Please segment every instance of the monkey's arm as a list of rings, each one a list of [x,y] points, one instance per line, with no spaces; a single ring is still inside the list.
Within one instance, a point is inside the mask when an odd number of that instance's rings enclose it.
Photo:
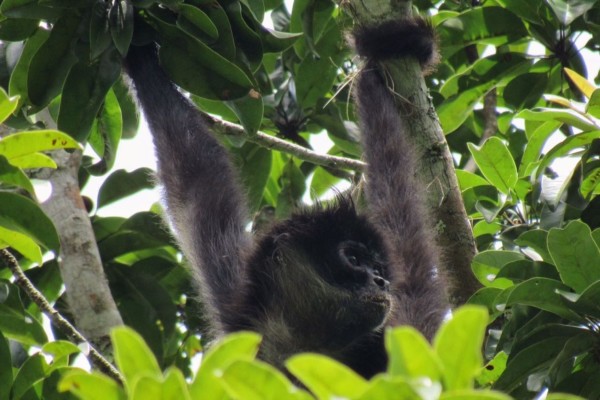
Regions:
[[[362,129],[364,154],[368,165],[366,174],[367,180],[366,194],[372,218],[386,240],[392,273],[399,275],[394,281],[399,283],[393,289],[398,298],[399,320],[392,323],[413,325],[429,338],[433,336],[448,308],[443,285],[437,276],[438,256],[433,236],[427,232],[433,228],[427,224],[426,211],[421,205],[420,188],[414,179],[415,168],[413,148],[407,140],[405,123],[399,115],[391,90],[386,86],[379,61],[395,57],[414,56],[424,65],[434,49],[433,33],[423,21],[408,20],[408,25],[402,25],[402,21],[372,29],[362,29],[355,31],[356,45],[359,54],[368,58],[356,85],[356,96]],[[388,43],[391,47],[377,48],[373,43]]]
[[[220,321],[219,311],[226,307],[243,278],[241,265],[243,253],[250,243],[244,229],[246,218],[245,201],[237,184],[237,178],[226,151],[212,135],[203,118],[194,105],[181,94],[159,66],[156,48],[152,46],[138,47],[132,46],[126,59],[126,69],[134,83],[138,99],[142,106],[153,136],[158,162],[159,181],[164,185],[166,205],[182,249],[194,268],[207,309]]]

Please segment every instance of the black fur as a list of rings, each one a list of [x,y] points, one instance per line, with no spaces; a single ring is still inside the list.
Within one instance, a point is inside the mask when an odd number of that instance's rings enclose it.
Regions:
[[[280,368],[287,357],[298,352],[312,351],[329,355],[345,363],[367,378],[385,369],[387,360],[383,343],[383,327],[410,323],[431,339],[448,308],[442,283],[436,275],[437,252],[428,235],[424,213],[420,206],[418,187],[413,181],[413,151],[404,139],[404,124],[398,114],[394,100],[377,69],[377,61],[394,57],[415,56],[423,63],[431,59],[434,48],[433,34],[418,20],[405,20],[373,28],[360,28],[354,33],[359,54],[370,59],[358,78],[355,95],[361,120],[365,158],[368,163],[366,191],[369,209],[365,216],[357,213],[351,201],[340,197],[335,204],[300,211],[289,219],[276,224],[270,231],[253,241],[244,229],[248,218],[235,172],[224,149],[218,143],[200,114],[169,80],[159,67],[155,47],[131,48],[126,64],[153,134],[158,159],[159,177],[164,186],[167,211],[183,250],[194,267],[197,282],[217,334],[247,329],[264,334],[260,357]],[[380,40],[395,48],[383,48]]]
[[[409,56],[413,56],[420,62],[423,69],[428,70],[437,63],[438,56],[437,51],[437,36],[433,27],[429,21],[422,18],[407,18],[399,20],[390,20],[376,26],[360,26],[355,28],[353,32],[354,45],[358,54],[368,59],[380,61]]]

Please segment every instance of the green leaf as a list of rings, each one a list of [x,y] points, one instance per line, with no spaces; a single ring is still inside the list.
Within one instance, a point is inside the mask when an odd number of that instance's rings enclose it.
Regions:
[[[38,130],[40,131],[21,132],[7,136],[0,140],[0,154],[7,158],[9,162],[16,158],[42,151],[48,151],[63,148],[80,148],[79,144],[69,136],[61,132],[54,130]]]
[[[104,174],[113,167],[116,159],[117,150],[123,130],[123,123],[121,109],[117,97],[112,89],[108,91],[105,98],[98,118],[94,120],[89,140],[96,153],[102,158],[101,161],[88,168],[89,172],[94,175],[99,174]]]
[[[34,153],[12,158],[9,163],[16,167],[24,169],[39,168],[49,168],[56,169],[57,165],[53,159],[46,155],[41,153]]]
[[[37,204],[22,196],[7,192],[0,192],[0,204],[2,204],[0,211],[0,226],[12,230],[25,234],[46,248],[52,250],[58,251],[60,244],[57,232],[52,222],[44,213]]]
[[[10,394],[13,381],[13,375],[11,353],[8,341],[0,330],[0,382],[2,382],[2,385],[0,385],[0,400],[7,400],[11,399]]]
[[[4,19],[0,21],[0,40],[12,42],[24,40],[30,37],[36,31],[39,26],[39,21],[35,19]]]
[[[484,285],[488,287],[493,287],[501,289],[505,289],[513,284],[503,279],[495,279],[502,267],[514,261],[523,260],[524,256],[519,253],[511,251],[504,251],[488,250],[475,255],[471,265],[473,271],[478,280]]]
[[[83,400],[124,400],[127,398],[125,392],[117,382],[98,372],[89,373],[82,370],[76,370],[67,374],[60,382],[58,387],[61,392],[69,391]]]
[[[264,189],[270,173],[272,161],[272,152],[261,146],[251,143],[246,143],[239,149],[233,149],[231,153],[235,155],[235,162],[240,172],[240,177],[247,192],[248,204],[252,211],[256,210],[260,207],[263,197]]]
[[[297,68],[297,72],[295,77],[296,89],[296,95],[299,106],[303,109],[308,109],[314,107],[319,100],[330,90],[338,72],[336,66],[342,61],[341,54],[337,51],[333,51],[338,47],[341,40],[341,33],[339,27],[335,23],[330,28],[319,41],[316,46],[321,57],[306,56]],[[327,54],[332,55],[327,58]]]
[[[556,15],[563,26],[568,26],[577,18],[582,15],[593,7],[596,1],[584,0],[548,0],[547,3]]]
[[[54,20],[62,14],[61,10],[56,8],[40,5],[38,0],[4,0],[0,7],[0,13],[4,16],[14,18],[33,19]]]
[[[498,380],[498,379],[504,371],[506,367],[508,356],[504,351],[501,351],[495,355],[493,359],[486,364],[482,369],[481,374],[476,377],[477,387],[489,387]]]
[[[573,288],[576,292],[580,293],[591,284],[600,279],[600,268],[598,268],[598,263],[600,259],[600,250],[593,239],[591,233],[589,226],[580,221],[571,221],[564,229],[554,228],[549,231],[548,236],[548,249],[557,268],[563,282]]]
[[[49,371],[48,365],[41,354],[37,353],[28,358],[16,374],[12,390],[13,399],[19,399],[34,385],[38,382],[44,379]]]
[[[19,106],[29,101],[28,95],[27,84],[30,64],[33,57],[48,38],[50,34],[50,31],[43,29],[38,29],[24,44],[21,55],[13,69],[9,82],[9,92],[11,96],[20,96]],[[5,4],[6,2],[1,3]]]
[[[25,257],[41,265],[43,261],[42,257],[42,253],[39,246],[31,239],[26,235],[0,226],[0,248],[11,247],[19,252]]]
[[[19,97],[9,97],[5,90],[2,88],[0,88],[0,122],[4,122],[17,108],[19,101]]]
[[[97,201],[97,207],[100,208],[145,189],[151,189],[155,185],[152,177],[153,171],[147,168],[140,168],[130,172],[121,169],[114,172],[106,179],[100,188]]]
[[[472,389],[475,376],[479,373],[483,360],[481,350],[488,320],[488,314],[484,308],[476,306],[464,306],[454,311],[451,320],[443,324],[434,339],[433,346],[442,364],[444,374],[443,379],[446,390]]]
[[[432,382],[426,379],[422,380],[408,380],[403,377],[392,377],[385,375],[376,375],[371,381],[366,391],[358,397],[352,397],[361,400],[370,400],[374,399],[381,400],[398,400],[396,399],[409,400],[437,399],[442,389],[441,384],[437,382]]]
[[[571,394],[563,393],[550,393],[546,398],[546,400],[586,400],[582,397]]]
[[[111,337],[114,348],[114,354],[115,360],[126,381],[127,385],[133,385],[136,380],[143,376],[161,378],[162,374],[158,364],[152,352],[140,335],[131,329],[126,327],[117,327],[111,331]]]
[[[427,341],[418,331],[411,327],[400,327],[385,331],[385,344],[389,357],[388,373],[392,376],[398,376],[414,378],[427,377],[434,381],[440,381],[442,374],[440,361]]]
[[[256,361],[239,360],[234,362],[224,370],[223,378],[229,392],[237,398],[249,400],[307,399],[313,399],[308,393],[297,388],[279,371],[270,365]]]
[[[481,148],[470,143],[468,144],[469,150],[482,173],[487,179],[503,193],[508,195],[518,182],[518,176],[516,166],[514,161],[510,152],[503,142],[498,137],[490,137]]]
[[[224,102],[235,113],[247,134],[251,136],[256,134],[262,122],[263,114],[263,101],[261,95],[254,90],[251,90],[248,95],[236,100]]]
[[[57,21],[48,38],[33,56],[30,63],[27,78],[27,84],[28,96],[31,102],[36,106],[40,108],[47,106],[61,91],[66,78],[72,66],[77,62],[77,58],[71,48],[71,43],[76,34],[76,30],[81,22],[78,16],[69,15]]]
[[[94,60],[107,50],[112,43],[112,36],[111,38],[108,16],[109,11],[108,7],[108,3],[102,0],[95,0],[92,10],[90,21],[90,59]]]
[[[573,321],[581,321],[582,318],[570,310],[561,299],[558,291],[568,292],[569,288],[560,282],[552,279],[544,278],[532,278],[515,286],[510,295],[507,301],[507,306],[518,304],[532,306],[544,310]]]
[[[456,173],[460,188],[461,191],[474,187],[480,186],[484,186],[490,184],[485,179],[477,175],[467,171],[456,169]]]
[[[109,13],[109,21],[110,31],[114,44],[118,51],[122,56],[126,55],[133,36],[134,26],[134,6],[131,2],[124,0],[114,1]]]
[[[552,148],[542,159],[537,171],[537,177],[541,176],[545,171],[545,170],[556,158],[567,155],[569,153],[574,149],[591,145],[593,141],[600,138],[600,130],[596,130],[594,131],[582,133],[571,136]]]
[[[22,170],[10,164],[4,156],[0,155],[0,182],[2,182],[10,185],[14,185],[24,189],[31,195],[35,195],[35,191],[31,182]]]
[[[508,10],[514,13],[520,17],[530,22],[538,24],[542,22],[542,17],[540,14],[540,10],[539,3],[535,1],[531,1],[525,2],[521,0],[497,0],[498,3]]]
[[[533,230],[527,231],[520,235],[519,238],[515,240],[515,243],[521,247],[528,247],[532,249],[541,256],[544,261],[548,262],[552,262],[552,259],[548,251],[547,240],[548,232],[544,230],[540,229]]]
[[[261,340],[259,334],[248,332],[242,332],[231,334],[227,336],[215,345],[206,353],[196,377],[190,386],[190,393],[193,399],[204,397],[208,399],[218,399],[225,395],[225,391],[218,379],[216,375],[225,369],[235,361],[240,360],[252,360],[256,355]]]
[[[179,15],[177,20],[177,24],[180,28],[194,36],[195,36],[202,40],[205,35],[209,41],[214,41],[218,39],[219,33],[216,26],[207,14],[199,8],[188,4],[181,4],[179,10]]]
[[[367,381],[348,367],[332,359],[322,355],[316,354],[300,354],[292,357],[286,361],[285,365],[288,370],[296,377],[313,393],[320,399],[341,398],[349,398],[356,397],[365,391],[368,386]]]
[[[73,343],[63,340],[57,340],[44,344],[41,350],[44,354],[48,354],[52,355],[55,363],[61,358],[65,358],[71,355],[79,353],[81,351],[78,346]]]
[[[528,140],[519,168],[519,176],[522,177],[529,175],[531,172],[531,167],[538,159],[548,138],[563,124],[557,121],[548,121],[542,123],[535,128],[531,134],[527,130]]]
[[[516,115],[516,118],[522,118],[526,120],[543,122],[556,121],[567,124],[586,132],[592,131],[596,129],[596,126],[592,123],[584,116],[572,110],[564,109],[541,108],[537,108],[534,110],[523,110]]]
[[[516,356],[510,357],[505,371],[492,388],[508,392],[512,391],[532,374],[548,366],[552,361],[560,352],[564,345],[565,341],[565,337],[550,337],[552,338],[542,340],[530,346],[519,352]]]
[[[122,59],[118,52],[113,49],[105,52],[96,63],[90,64],[79,62],[72,67],[65,82],[63,92],[57,124],[59,129],[65,131],[78,141],[82,142],[86,140],[99,110],[102,105],[109,90],[120,76]]]
[[[173,26],[156,19],[158,29],[165,38],[159,50],[159,56],[161,65],[177,85],[199,96],[210,99],[230,100],[244,96],[252,89],[253,83],[245,73],[237,66],[201,42],[194,39]]]
[[[510,400],[513,398],[506,394],[500,392],[494,391],[470,390],[460,390],[458,391],[451,391],[443,393],[439,398],[439,400]]]
[[[503,94],[505,100],[508,105],[517,110],[534,107],[542,98],[542,96],[547,89],[548,81],[548,75],[545,71],[540,73],[526,73],[519,75],[509,82],[504,89]]]
[[[565,304],[571,309],[581,315],[588,315],[600,318],[600,281],[596,281],[584,290],[580,295],[571,293],[560,293],[566,301]]]
[[[143,376],[135,382],[130,399],[133,400],[190,400],[191,398],[183,374],[175,368],[169,368],[166,372],[164,379],[153,376]]]
[[[48,338],[40,322],[25,310],[21,301],[18,287],[6,281],[0,280],[0,331],[7,337],[18,341],[24,344],[37,346],[47,342]]]

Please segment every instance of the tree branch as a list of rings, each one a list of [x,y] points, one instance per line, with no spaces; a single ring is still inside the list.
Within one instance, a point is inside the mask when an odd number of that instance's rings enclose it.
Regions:
[[[105,354],[109,352],[110,346],[109,333],[112,328],[123,324],[122,320],[107,283],[95,237],[88,214],[80,194],[78,175],[82,154],[79,150],[69,153],[63,150],[57,150],[50,153],[58,168],[50,171],[48,180],[52,186],[52,196],[40,206],[52,221],[58,232],[61,244],[59,264],[61,275],[66,288],[67,301],[72,312],[75,324],[80,331]]]
[[[272,149],[286,153],[305,161],[311,162],[318,165],[333,168],[348,169],[361,172],[365,169],[365,163],[361,161],[343,157],[321,154],[293,143],[275,137],[262,132],[258,132],[251,136],[247,134],[242,126],[215,118],[205,113],[205,117],[212,129],[216,134],[243,138],[249,141],[269,149]]]
[[[89,356],[92,363],[95,367],[104,372],[114,379],[122,383],[124,382],[123,378],[117,369],[97,351],[91,343],[65,318],[49,303],[41,292],[36,289],[32,283],[23,272],[14,256],[7,249],[0,249],[0,257],[4,263],[11,271],[15,279],[15,283],[24,290],[28,296],[52,322],[55,326],[69,338],[75,344],[86,343],[89,347]]]

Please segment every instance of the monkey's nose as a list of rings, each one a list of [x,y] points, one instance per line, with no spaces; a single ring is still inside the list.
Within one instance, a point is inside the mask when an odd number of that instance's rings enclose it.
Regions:
[[[379,276],[374,276],[373,278],[373,282],[378,286],[383,289],[387,289],[389,285],[389,282],[383,278]]]

